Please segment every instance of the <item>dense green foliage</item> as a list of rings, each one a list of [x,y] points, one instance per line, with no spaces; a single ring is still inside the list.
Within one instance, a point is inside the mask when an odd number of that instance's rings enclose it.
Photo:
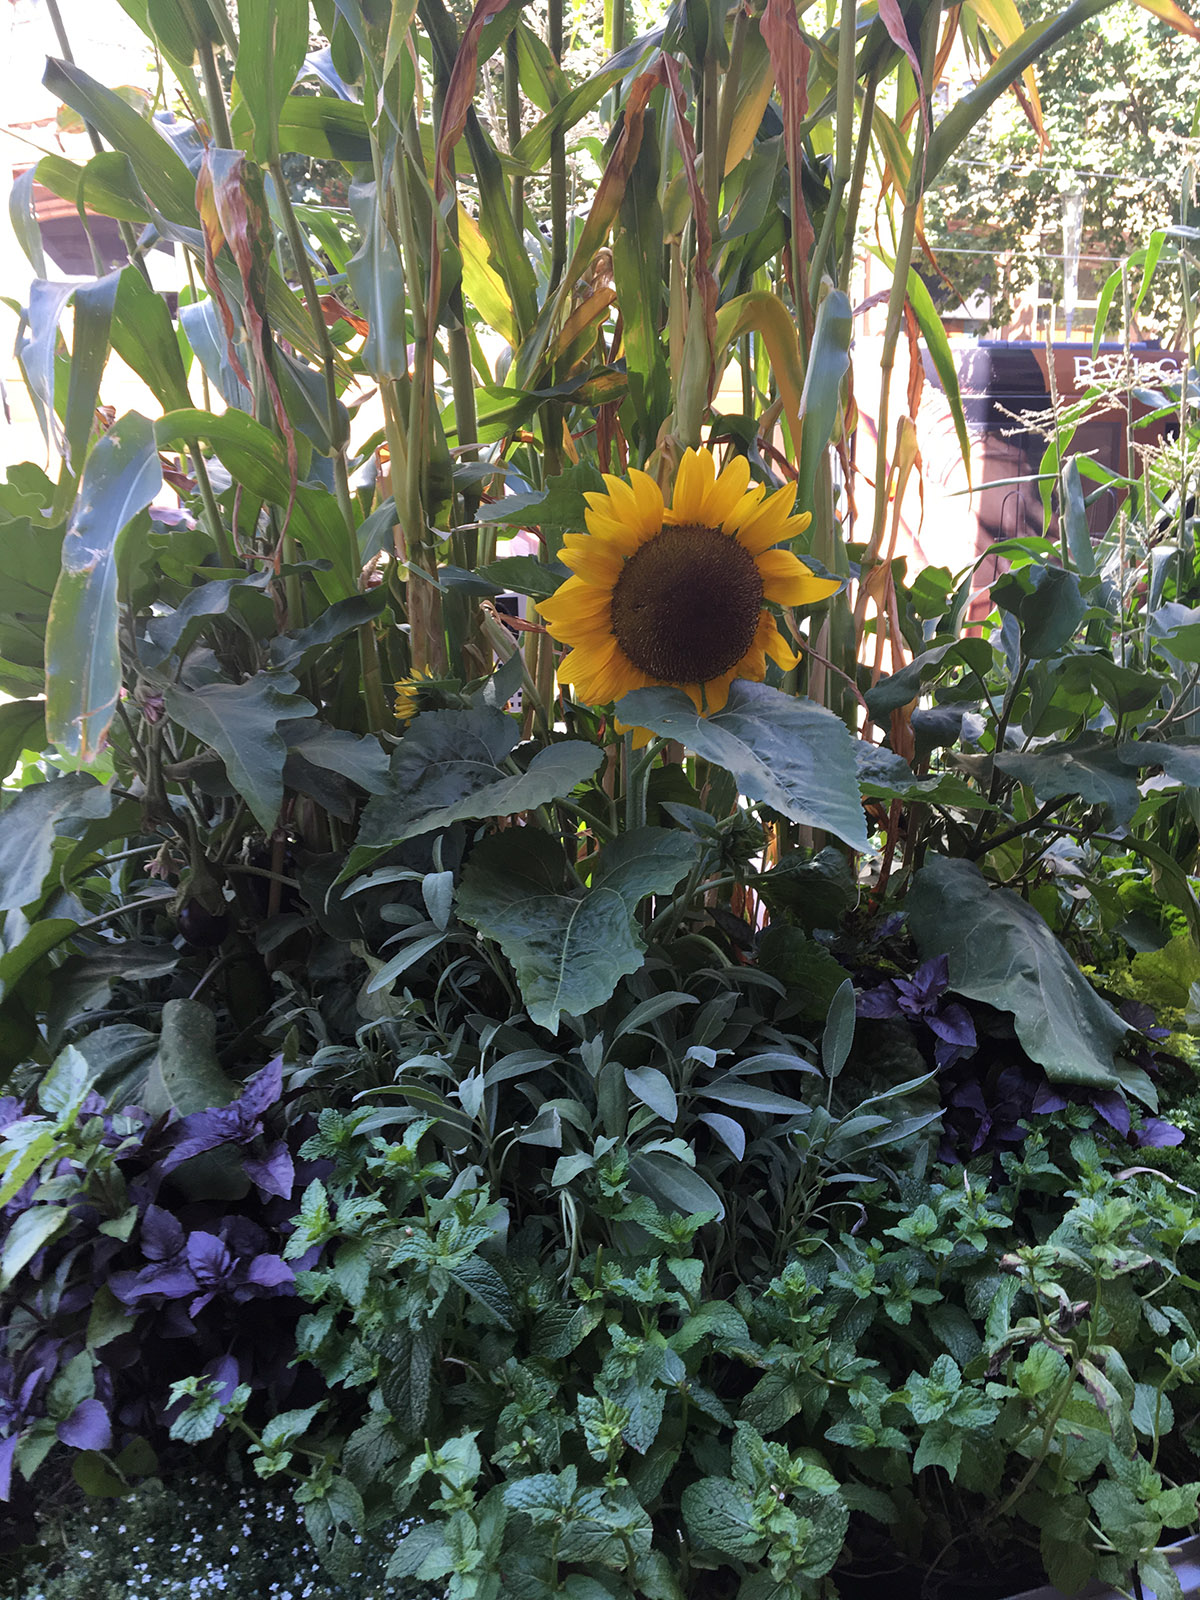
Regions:
[[[0,1145],[0,1458],[14,1544],[43,1495],[123,1493],[179,1459],[288,1482],[334,1582],[378,1539],[397,1583],[442,1585],[453,1600],[673,1600],[686,1594],[815,1600],[904,1570],[932,1588],[960,1584],[981,1547],[1005,1572],[1176,1589],[1157,1544],[1195,1521],[1195,1196],[1155,1170],[1195,1092],[1190,1021],[1200,1009],[1199,606],[1189,480],[1198,445],[1188,386],[1150,398],[1180,436],[1119,491],[1112,530],[1089,537],[1084,494],[1114,484],[1102,463],[1063,463],[1079,410],[1059,414],[1044,466],[1045,536],[1005,544],[987,619],[968,622],[976,570],[905,572],[886,541],[887,493],[863,531],[851,492],[850,273],[868,149],[884,153],[894,254],[874,481],[901,496],[918,457],[910,417],[890,440],[888,384],[901,326],[923,335],[960,427],[949,345],[911,264],[922,195],[997,95],[1100,6],[1080,0],[1048,27],[981,3],[947,17],[1003,53],[982,88],[930,119],[940,8],[821,10],[682,5],[633,43],[609,6],[610,63],[572,78],[555,0],[542,38],[518,7],[482,0],[464,26],[437,0],[242,0],[154,0],[143,21],[179,85],[173,116],[150,121],[69,61],[50,62],[46,81],[110,144],[83,167],[47,156],[38,179],[121,220],[135,259],[96,284],[33,283],[19,353],[60,469],[16,468],[0,488],[0,687],[17,697],[0,709],[0,1064],[11,1085]],[[617,586],[655,541],[684,572],[654,616],[675,649],[716,646],[704,671],[660,670],[619,632]],[[194,274],[177,322],[138,271],[138,228],[171,238]],[[145,379],[164,414],[93,423],[110,348]],[[342,164],[350,208],[295,203],[281,162],[296,155]],[[568,205],[566,138],[603,115],[596,191]],[[732,595],[705,578],[694,551],[742,562],[735,649]],[[740,364],[742,413],[712,410],[727,359]],[[554,619],[591,582],[583,649]],[[506,93],[476,102],[481,60]],[[314,18],[328,47],[305,60]]]

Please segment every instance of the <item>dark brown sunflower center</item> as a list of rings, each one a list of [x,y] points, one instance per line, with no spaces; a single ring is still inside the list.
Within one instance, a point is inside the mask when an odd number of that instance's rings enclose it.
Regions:
[[[612,625],[616,639],[630,661],[649,676],[671,684],[702,683],[728,672],[748,650],[756,637],[763,597],[763,583],[754,557],[731,536],[705,526],[685,525],[664,528],[630,558],[613,588]]]

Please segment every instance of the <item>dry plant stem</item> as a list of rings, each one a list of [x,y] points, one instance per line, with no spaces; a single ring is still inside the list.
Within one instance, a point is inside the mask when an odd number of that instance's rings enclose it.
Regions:
[[[919,121],[914,141],[912,168],[905,200],[880,362],[881,372],[880,395],[877,416],[876,491],[871,543],[879,547],[887,506],[886,486],[888,481],[887,445],[890,389],[915,237],[916,218],[922,191],[922,180],[919,144],[922,125]],[[930,79],[937,39],[938,8],[931,6],[923,22],[921,45],[922,78],[926,83]]]
[[[357,530],[345,460],[345,442],[339,422],[339,401],[336,382],[336,355],[320,303],[306,247],[291,201],[280,159],[276,158],[269,164],[294,263],[321,356],[328,427],[334,447],[332,458],[336,498],[345,529],[350,571],[361,572]],[[380,731],[388,720],[376,639],[372,624],[367,622],[357,630],[366,711],[370,731]]]

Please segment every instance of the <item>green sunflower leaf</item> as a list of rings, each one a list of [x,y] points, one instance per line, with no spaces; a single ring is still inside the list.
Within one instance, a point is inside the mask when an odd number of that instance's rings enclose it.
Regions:
[[[734,681],[724,710],[710,716],[699,716],[687,695],[675,688],[644,688],[625,695],[616,708],[622,722],[650,729],[659,736],[678,740],[700,756],[728,770],[747,799],[763,802],[793,821],[830,832],[855,849],[867,850],[868,844],[856,770],[854,743],[842,720],[812,701],[783,693],[762,683]]]
[[[464,821],[517,814],[566,796],[595,771],[603,755],[596,746],[579,741],[562,741],[540,749],[522,772],[508,759],[519,740],[519,724],[496,708],[427,712],[417,717],[393,754],[388,775],[367,806],[345,876],[353,875],[384,851],[408,839]]]
[[[550,837],[533,829],[513,830],[485,839],[474,848],[457,897],[458,915],[485,936],[495,939],[513,967],[533,1022],[555,1032],[562,1014],[580,1016],[607,1001],[620,979],[641,969],[646,948],[633,914],[646,894],[671,892],[692,864],[699,846],[682,832],[646,827],[624,834],[605,847],[592,870],[589,888],[568,878],[561,849]]]

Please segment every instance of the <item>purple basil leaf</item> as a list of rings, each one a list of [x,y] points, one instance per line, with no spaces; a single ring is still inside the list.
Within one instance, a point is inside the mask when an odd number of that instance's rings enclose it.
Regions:
[[[101,1451],[109,1449],[113,1441],[111,1422],[103,1404],[98,1399],[90,1398],[80,1402],[68,1418],[57,1426],[57,1438],[63,1443],[76,1449]]]
[[[241,1380],[241,1373],[238,1362],[233,1356],[227,1354],[210,1360],[204,1371],[204,1376],[211,1378],[216,1386],[216,1396],[222,1405],[228,1403]]]
[[[1065,1109],[1069,1102],[1060,1092],[1054,1089],[1048,1084],[1044,1084],[1039,1087],[1035,1096],[1031,1110],[1036,1114],[1042,1114],[1060,1111]]]
[[[14,1457],[18,1442],[18,1435],[14,1434],[0,1441],[0,1502],[6,1502],[10,1499],[12,1473]]]
[[[250,1116],[260,1121],[270,1107],[277,1103],[282,1093],[282,1057],[278,1056],[247,1081],[237,1104]]]
[[[974,1020],[964,1007],[956,1003],[951,1003],[938,1014],[927,1016],[925,1020],[930,1028],[940,1039],[964,1049],[973,1049],[978,1045]]]
[[[1161,1118],[1151,1116],[1144,1118],[1136,1133],[1136,1142],[1138,1146],[1146,1148],[1161,1148],[1179,1145],[1185,1140],[1183,1130]]]
[[[219,1236],[234,1256],[240,1258],[258,1256],[269,1249],[269,1236],[259,1225],[249,1218],[235,1214],[223,1219],[218,1230]]]
[[[230,1276],[233,1266],[233,1257],[223,1241],[214,1235],[198,1230],[189,1236],[187,1246],[188,1263],[194,1275],[196,1285],[213,1288],[221,1287]]]
[[[247,1130],[238,1113],[236,1102],[231,1106],[193,1113],[186,1117],[176,1126],[181,1140],[160,1164],[164,1175],[174,1170],[185,1161],[226,1144],[254,1136],[254,1129]]]
[[[1130,1113],[1128,1105],[1123,1096],[1118,1091],[1106,1091],[1091,1094],[1090,1099],[1091,1103],[1100,1116],[1122,1137],[1128,1135],[1130,1127]]]
[[[145,1255],[150,1261],[163,1261],[178,1255],[184,1249],[185,1235],[182,1226],[171,1213],[155,1205],[149,1205],[142,1219],[141,1245]]]
[[[914,1015],[925,1012],[947,987],[949,980],[948,955],[941,955],[924,962],[918,967],[911,980],[895,980],[903,1002],[907,999]]]
[[[246,1173],[264,1195],[276,1195],[285,1200],[291,1196],[295,1180],[293,1158],[285,1142],[281,1139],[270,1145],[263,1156],[246,1157],[243,1164]]]
[[[261,1288],[277,1288],[284,1285],[292,1285],[295,1281],[292,1267],[277,1255],[266,1254],[260,1256],[251,1263],[246,1274],[246,1281]]]
[[[115,1297],[125,1305],[134,1306],[144,1299],[160,1296],[169,1299],[176,1299],[194,1293],[196,1281],[186,1262],[181,1257],[171,1261],[152,1264],[135,1273],[115,1273],[110,1280],[110,1286]]]
[[[870,1018],[893,1018],[902,1015],[897,999],[895,989],[890,981],[876,988],[858,993],[855,1012],[859,1017]]]

